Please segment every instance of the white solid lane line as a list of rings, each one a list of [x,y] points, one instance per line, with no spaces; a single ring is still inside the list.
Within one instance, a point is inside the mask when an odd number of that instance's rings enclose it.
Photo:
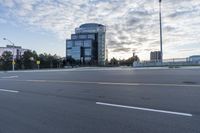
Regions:
[[[13,90],[1,89],[0,90],[0,91],[4,92],[17,93],[20,91]]]
[[[3,79],[7,79],[18,78],[18,76],[9,76],[5,77],[0,77]]]
[[[147,111],[161,113],[171,114],[176,115],[185,116],[192,117],[192,114],[186,113],[177,112],[169,111],[161,110],[146,108],[137,107],[129,106],[114,104],[100,102],[96,102],[97,105],[110,106],[114,107],[125,108],[137,110]]]

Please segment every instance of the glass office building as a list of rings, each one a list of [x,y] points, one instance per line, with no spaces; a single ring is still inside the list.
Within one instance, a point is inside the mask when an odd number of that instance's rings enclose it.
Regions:
[[[104,65],[107,57],[107,50],[105,42],[106,28],[104,25],[93,23],[86,23],[88,24],[84,24],[79,27],[75,29],[75,34],[73,34],[71,35],[71,39],[66,40],[66,58],[68,59],[72,59],[82,64],[100,65]]]

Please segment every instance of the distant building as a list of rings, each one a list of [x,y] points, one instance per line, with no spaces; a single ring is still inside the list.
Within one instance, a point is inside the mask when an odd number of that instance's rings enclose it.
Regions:
[[[0,47],[0,56],[2,56],[2,54],[6,51],[8,51],[12,53],[12,55],[14,51],[14,58],[16,59],[20,59],[23,55],[25,51],[28,51],[28,49],[24,49],[20,46],[7,45],[6,47]]]
[[[82,64],[87,64],[104,65],[107,57],[107,50],[105,40],[106,32],[106,28],[104,25],[93,23],[86,23],[88,24],[84,24],[79,27],[75,29],[75,34],[73,34],[71,35],[71,39],[66,40],[66,57],[67,59],[71,58],[81,63]]]
[[[200,55],[193,55],[192,57],[191,55],[188,59],[189,62],[199,62],[200,64]]]
[[[160,62],[161,60],[161,52],[159,51],[154,51],[150,53],[150,61],[155,62]]]

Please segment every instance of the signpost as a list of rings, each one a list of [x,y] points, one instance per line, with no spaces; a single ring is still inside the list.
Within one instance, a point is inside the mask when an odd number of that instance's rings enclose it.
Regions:
[[[38,69],[40,69],[40,62],[41,61],[37,60],[36,63],[38,65]]]
[[[14,61],[12,61],[12,65],[15,65],[17,63]]]

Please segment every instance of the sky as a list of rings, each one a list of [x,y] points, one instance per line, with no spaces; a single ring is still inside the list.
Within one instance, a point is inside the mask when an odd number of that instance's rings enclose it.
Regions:
[[[15,45],[19,45],[25,48],[38,51],[36,53],[48,53],[55,54],[65,57],[65,46],[66,48],[65,40],[70,38],[70,34],[74,33],[75,28],[85,23],[99,23],[104,25],[107,27],[106,42],[109,54],[108,53],[109,59],[113,57],[120,59],[125,59],[131,57],[133,52],[137,54],[141,60],[149,60],[150,52],[159,50],[160,46],[159,43],[159,11],[158,0],[0,0],[0,38],[7,38],[15,43]],[[200,55],[200,0],[162,0],[162,12],[163,34],[163,56],[165,59],[176,58],[184,58],[193,55]],[[0,47],[5,46],[9,43],[2,39],[0,41]]]

